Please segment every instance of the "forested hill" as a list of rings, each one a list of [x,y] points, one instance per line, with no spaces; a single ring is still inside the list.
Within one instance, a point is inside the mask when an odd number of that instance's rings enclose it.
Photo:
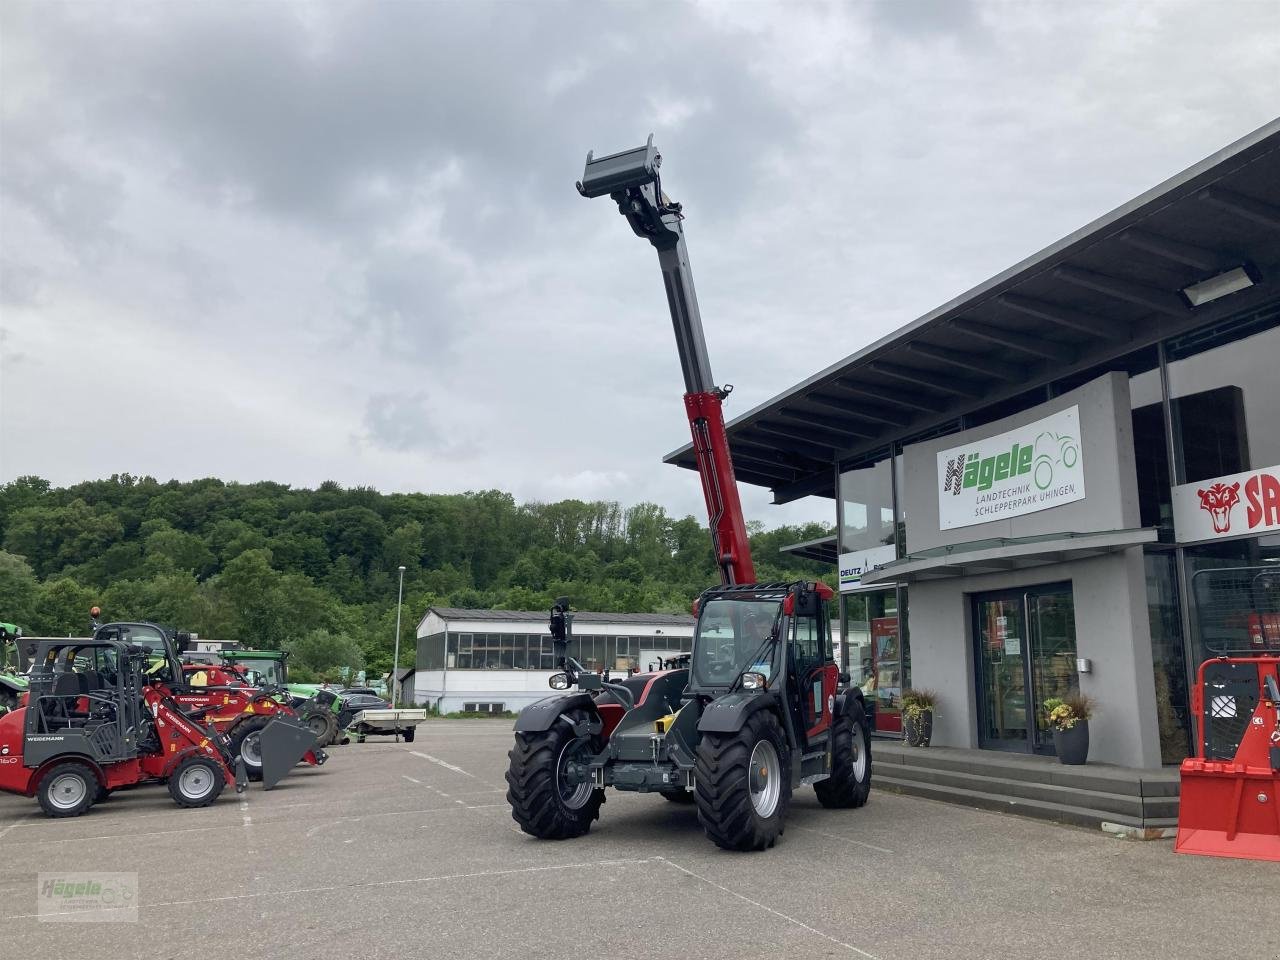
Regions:
[[[402,642],[411,645],[417,621],[430,603],[479,608],[546,609],[556,595],[570,595],[578,608],[602,611],[684,612],[700,590],[717,581],[707,528],[693,517],[672,518],[658,505],[575,501],[517,504],[511,495],[497,491],[460,494],[388,494],[326,482],[314,491],[273,483],[235,484],[209,478],[186,483],[120,475],[59,489],[34,476],[0,486],[0,620],[18,623],[27,635],[82,634],[94,603],[112,620],[149,619],[213,638],[292,648],[301,671],[323,673],[338,665],[388,670],[394,641],[398,566],[406,566]],[[779,546],[826,535],[830,529],[812,525],[752,531],[754,557],[760,579],[831,577],[830,567],[781,555]]]

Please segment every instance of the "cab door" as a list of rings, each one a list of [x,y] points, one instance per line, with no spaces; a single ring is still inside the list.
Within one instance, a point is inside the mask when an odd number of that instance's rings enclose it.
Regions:
[[[817,615],[796,615],[792,621],[791,647],[800,700],[798,705],[806,740],[811,742],[829,729],[839,671],[832,658],[830,636],[824,612]]]

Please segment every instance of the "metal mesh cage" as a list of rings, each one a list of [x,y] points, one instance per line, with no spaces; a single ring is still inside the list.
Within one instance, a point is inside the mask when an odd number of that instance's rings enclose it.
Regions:
[[[1204,666],[1203,713],[1203,730],[1204,734],[1203,755],[1205,759],[1230,760],[1234,758],[1258,703],[1258,665],[1254,663],[1232,663],[1215,661]]]
[[[1280,571],[1271,566],[1254,566],[1204,570],[1197,572],[1192,578],[1192,590],[1201,639],[1207,651],[1220,655],[1280,652]]]

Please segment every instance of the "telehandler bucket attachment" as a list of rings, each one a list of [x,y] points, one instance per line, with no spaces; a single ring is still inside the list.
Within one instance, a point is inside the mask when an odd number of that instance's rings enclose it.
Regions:
[[[1176,852],[1235,858],[1280,861],[1280,684],[1277,673],[1280,657],[1260,656],[1243,658],[1222,657],[1203,663],[1192,703],[1197,720],[1197,755],[1182,762],[1181,785]]]
[[[316,737],[309,727],[291,717],[276,715],[260,732],[260,750],[262,762],[262,783],[264,791],[273,788],[300,762],[305,754],[317,746]]]

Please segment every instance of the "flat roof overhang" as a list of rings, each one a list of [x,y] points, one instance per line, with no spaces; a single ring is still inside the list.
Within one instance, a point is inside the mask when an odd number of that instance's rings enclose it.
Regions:
[[[906,556],[862,575],[862,585],[902,583],[906,584],[1026,569],[1103,555],[1157,541],[1157,531],[1152,527],[1092,533],[1054,534],[1020,538],[994,538],[937,548]]]
[[[730,421],[727,428],[737,480],[772,489],[776,504],[812,495],[835,497],[836,464],[854,465],[878,457],[893,441],[951,432],[957,418],[1165,339],[1240,313],[1280,304],[1280,118],[935,310]],[[1179,293],[1185,287],[1246,263],[1256,269],[1262,280],[1249,288],[1195,308],[1188,305]],[[666,455],[665,462],[696,470],[691,444]]]
[[[804,559],[835,565],[838,561],[838,550],[836,536],[832,534],[828,536],[785,546],[780,549],[780,553],[788,554]]]

